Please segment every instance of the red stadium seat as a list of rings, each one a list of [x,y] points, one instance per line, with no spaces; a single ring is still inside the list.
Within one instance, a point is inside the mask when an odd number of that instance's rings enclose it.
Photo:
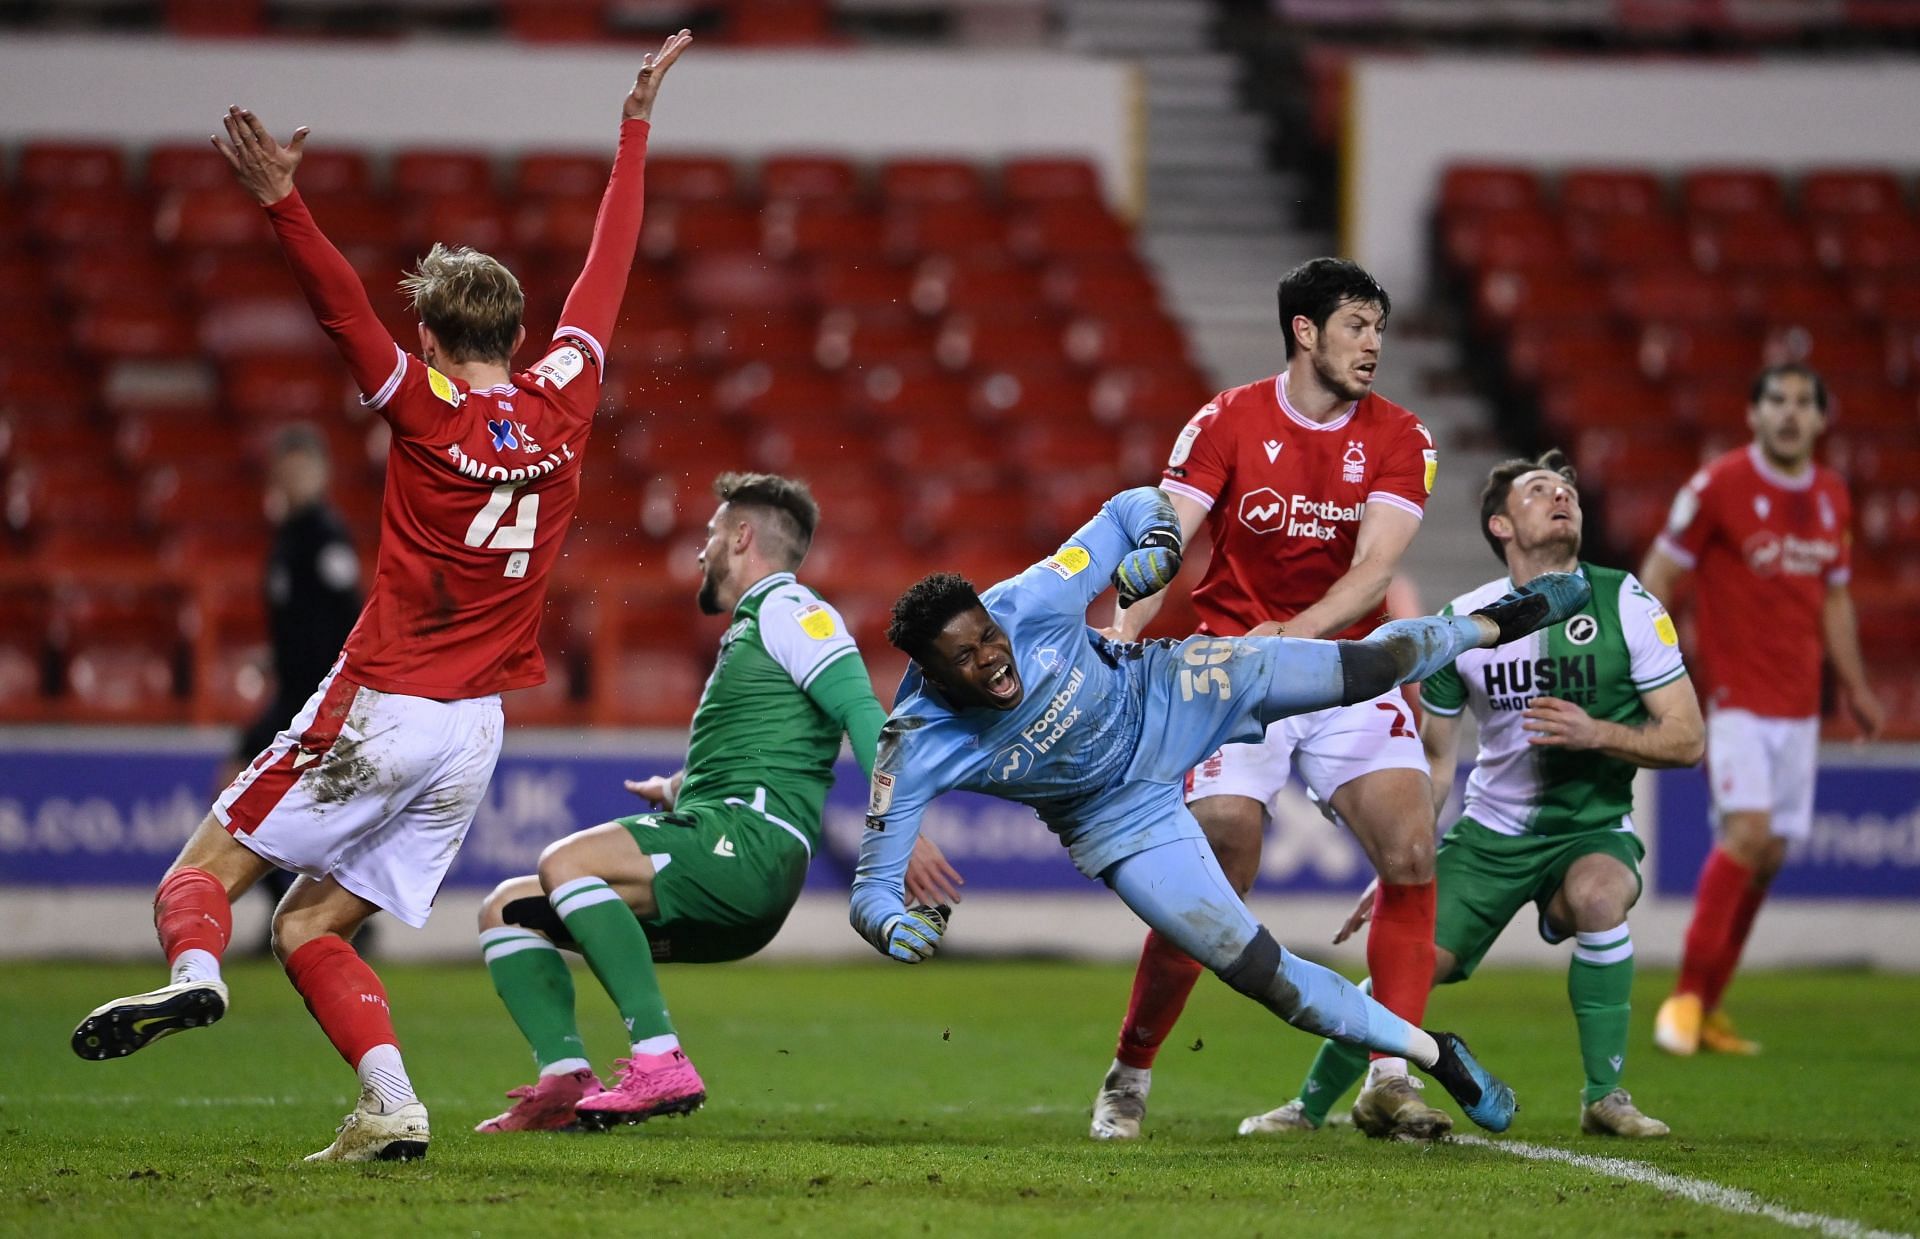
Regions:
[[[411,208],[402,224],[402,235],[423,251],[434,243],[456,246],[467,246],[499,257],[513,230],[513,213],[502,201],[478,193],[450,193],[423,198]]]
[[[1540,206],[1542,201],[1541,187],[1536,174],[1528,168],[1494,165],[1454,165],[1444,172],[1440,186],[1438,205],[1443,216],[1450,216],[1457,211],[1523,210]]]
[[[223,189],[237,197],[246,197],[235,183],[233,175],[224,158],[207,143],[161,145],[150,151],[145,163],[144,180],[149,191],[160,193],[181,190]],[[303,167],[301,180],[305,179]]]
[[[1747,214],[1776,217],[1783,216],[1786,210],[1785,194],[1779,178],[1770,170],[1739,168],[1709,168],[1683,173],[1680,183],[1682,209],[1689,215],[1732,215]]]
[[[187,527],[207,529],[216,527],[234,529],[239,537],[258,529],[264,520],[259,502],[247,491],[236,492],[235,463],[196,458],[163,464],[149,471],[141,481],[139,499],[145,525],[162,531]]]
[[[180,315],[169,310],[105,305],[82,309],[72,319],[72,335],[75,346],[82,352],[97,358],[184,359],[198,355],[198,345],[188,324]]]
[[[176,269],[195,298],[204,306],[230,299],[298,295],[298,286],[284,259],[278,255],[249,251],[205,251],[177,265]]]
[[[1002,170],[1002,189],[1006,199],[1016,202],[1087,199],[1097,200],[1102,196],[1098,172],[1088,160],[1076,157],[1048,158],[1025,157],[1007,161]]]
[[[1097,201],[1056,201],[1037,205],[1017,215],[1008,229],[1009,247],[1034,262],[1057,256],[1121,255],[1133,252],[1133,238],[1131,230]]]
[[[1018,315],[1010,313],[1003,315],[956,314],[944,320],[934,349],[937,361],[951,369],[1056,364],[1064,360],[1061,323],[1049,317],[1036,314]]]
[[[124,183],[125,156],[117,145],[66,142],[29,142],[20,150],[15,176],[21,188],[36,194],[52,191],[96,191],[119,189]]]
[[[201,313],[197,329],[199,343],[208,355],[221,359],[264,354],[277,355],[302,354],[317,358],[337,356],[335,348],[318,324],[308,303],[295,292],[271,296],[222,299]]]
[[[350,149],[322,147],[308,149],[301,160],[298,177],[303,197],[311,203],[316,197],[340,194],[363,194],[372,190],[372,176],[365,152]]]
[[[1920,224],[1905,215],[1879,215],[1856,218],[1829,218],[1818,224],[1816,232],[1816,246],[1821,259],[1829,268],[1857,275],[1896,275],[1909,278],[1920,273]]]
[[[850,259],[830,254],[820,258],[812,265],[809,282],[812,299],[824,306],[853,309],[876,308],[908,309],[915,276],[912,269],[879,259]]]
[[[1560,209],[1568,214],[1602,216],[1644,216],[1660,214],[1665,208],[1666,196],[1664,186],[1655,174],[1644,170],[1599,168],[1571,168],[1561,176],[1558,198]]]
[[[1723,322],[1735,313],[1736,307],[1732,293],[1723,283],[1710,276],[1690,271],[1651,269],[1616,275],[1611,282],[1609,291],[1613,308],[1624,317],[1641,322]]]
[[[1541,208],[1528,210],[1461,212],[1450,216],[1443,225],[1443,245],[1446,258],[1460,269],[1471,272],[1487,267],[1522,268],[1565,265],[1570,259],[1570,246],[1557,218]]]
[[[1826,441],[1826,456],[1831,465],[1845,475],[1850,483],[1858,487],[1896,487],[1920,479],[1920,443],[1897,436],[1849,432],[1828,434]]]
[[[1760,338],[1743,328],[1710,323],[1655,323],[1641,330],[1637,350],[1639,369],[1645,377],[1658,381],[1692,379],[1743,381],[1762,363],[1763,355]]]
[[[403,199],[463,195],[491,196],[496,185],[492,156],[476,151],[436,149],[405,150],[394,156],[388,173],[392,192]]]
[[[154,235],[164,244],[190,249],[215,248],[266,248],[273,245],[273,231],[265,213],[253,201],[227,187],[173,190],[161,198],[154,217]]]
[[[82,414],[66,413],[59,416],[48,416],[38,407],[21,407],[0,414],[0,462],[27,462],[27,468],[34,461],[72,461],[84,466],[92,461],[97,469],[109,460],[113,440],[108,431]]]
[[[912,201],[904,205],[889,204],[885,225],[885,253],[901,260],[932,254],[967,256],[979,254],[1004,255],[1006,248],[1007,219],[990,204],[966,198],[954,201]]]
[[[1864,433],[1913,436],[1920,433],[1920,411],[1914,393],[1882,382],[1845,380],[1831,382],[1831,422],[1851,433]]]
[[[837,200],[810,202],[772,202],[763,214],[763,251],[772,256],[783,258],[838,254],[856,258],[873,253],[882,241],[882,217],[876,212]]]
[[[1675,422],[1694,428],[1701,435],[1719,438],[1744,432],[1746,428],[1748,403],[1748,383],[1720,377],[1709,381],[1675,383],[1668,390],[1668,407]]]
[[[1633,340],[1609,325],[1534,328],[1520,323],[1508,338],[1508,367],[1517,378],[1534,384],[1551,377],[1633,373],[1639,366],[1639,355]]]
[[[683,264],[678,287],[687,305],[697,311],[784,311],[799,307],[804,289],[793,271],[752,253],[713,253],[690,258]]]
[[[1682,476],[1673,479],[1672,483],[1641,486],[1621,486],[1607,491],[1600,499],[1606,514],[1604,535],[1616,555],[1627,560],[1638,560],[1665,526],[1675,490],[1686,479]]]
[[[350,380],[343,364],[337,359],[306,356],[271,356],[249,355],[235,357],[225,366],[223,388],[229,413],[242,424],[296,420],[332,421],[341,418],[346,407],[353,402]]]
[[[727,15],[726,32],[732,42],[752,46],[804,46],[831,42],[832,26],[828,3],[824,0],[722,0]]]
[[[1044,297],[1054,308],[1070,313],[1117,313],[1158,311],[1160,303],[1159,289],[1152,277],[1134,261],[1110,262],[1094,260],[1084,262],[1056,261],[1043,274]]]
[[[974,263],[963,263],[942,256],[926,259],[916,268],[912,296],[913,308],[926,315],[954,312],[991,314],[1038,309],[1043,298],[1043,285],[1039,274],[1027,268],[1010,265],[999,259]]]
[[[1476,289],[1475,310],[1482,321],[1497,324],[1523,320],[1532,323],[1596,322],[1608,314],[1607,288],[1594,278],[1573,272],[1495,270],[1483,274]]]
[[[1696,225],[1692,232],[1692,251],[1696,265],[1706,271],[1746,271],[1793,272],[1811,270],[1816,264],[1811,239],[1794,223],[1766,217],[1752,218],[1737,216],[1709,217],[1709,222]]]
[[[1920,543],[1920,488],[1909,485],[1904,488],[1875,490],[1858,498],[1856,523],[1866,544],[1873,548],[1890,547],[1910,548]]]
[[[355,252],[356,248],[383,252],[383,259],[396,273],[401,263],[391,261],[392,252],[404,244],[399,234],[400,212],[387,199],[371,194],[347,191],[331,193],[306,192],[302,193],[316,221],[331,241],[343,251],[365,278],[367,273]],[[406,257],[409,264],[413,256],[410,252]]]
[[[138,507],[134,490],[129,480],[111,468],[111,448],[104,441],[99,455],[91,459],[53,457],[17,462],[6,479],[7,523],[34,536],[64,526],[95,526],[127,534],[138,526]]]
[[[1906,207],[1906,192],[1894,173],[1881,169],[1826,169],[1807,172],[1800,181],[1799,199],[1802,212],[1809,216],[1875,216],[1903,212]]]
[[[974,417],[984,424],[1013,427],[1044,423],[1065,426],[1086,437],[1086,444],[1082,454],[1097,453],[1105,446],[1104,437],[1096,435],[1090,409],[1090,387],[1085,378],[1056,364],[994,369],[981,374],[973,385],[969,405]],[[1061,457],[1055,461],[1063,466],[1072,463]]]
[[[1557,436],[1580,430],[1597,428],[1628,429],[1658,425],[1663,421],[1666,402],[1660,389],[1635,376],[1586,376],[1555,379],[1544,386],[1541,403],[1545,423]]]
[[[246,457],[244,447],[231,433],[231,427],[218,417],[188,413],[171,416],[122,417],[113,434],[113,448],[120,461],[131,471],[184,462],[213,462],[231,479],[244,464]]]
[[[786,422],[756,435],[749,451],[755,467],[767,471],[810,477],[843,471],[848,475],[863,473],[870,478],[880,466],[881,453],[872,436],[849,423],[824,420],[806,423]]]
[[[1154,312],[1145,314],[1088,316],[1077,319],[1070,324],[1064,338],[1066,354],[1075,362],[1090,367],[1135,363],[1158,364],[1180,364],[1188,360],[1186,337],[1179,327],[1164,315]]]
[[[1586,266],[1599,270],[1671,269],[1691,266],[1692,254],[1689,236],[1679,221],[1669,216],[1624,214],[1581,217],[1569,222],[1569,237],[1575,254]]]
[[[49,266],[53,285],[68,304],[86,306],[114,303],[158,309],[170,308],[174,303],[175,281],[171,268],[156,255],[76,250],[62,255]]]
[[[1774,328],[1767,339],[1766,354],[1769,363],[1803,361],[1812,365],[1830,380],[1838,378],[1887,380],[1891,364],[1887,342],[1882,334],[1860,326],[1850,318],[1811,323],[1792,323]]]
[[[777,422],[783,419],[832,418],[842,409],[841,386],[836,380],[808,364],[776,366],[754,361],[727,374],[716,388],[716,403],[727,412]]]
[[[859,175],[853,164],[844,158],[828,155],[788,155],[769,157],[760,168],[760,193],[770,201],[793,200],[797,201],[850,200],[859,193]]]
[[[1738,306],[1748,317],[1776,325],[1823,325],[1828,323],[1849,321],[1854,317],[1846,287],[1820,274],[1776,274],[1756,273],[1734,285]]]
[[[1160,429],[1171,447],[1172,435],[1210,399],[1211,390],[1191,367],[1142,364],[1109,368],[1095,377],[1090,394],[1090,408],[1097,422],[1106,425],[1139,423]]]
[[[935,335],[931,325],[900,307],[879,307],[859,311],[843,308],[830,311],[820,319],[814,347],[815,360],[824,368],[838,370],[850,366],[860,368],[886,364],[911,364],[932,360]]]
[[[963,202],[985,198],[985,187],[979,168],[965,161],[926,159],[898,159],[889,161],[881,168],[878,185],[882,196],[889,204],[923,204]]]
[[[500,14],[503,26],[513,39],[533,43],[591,43],[604,40],[607,36],[608,4],[603,0],[500,0]]]
[[[646,167],[646,188],[650,202],[657,199],[679,203],[720,203],[737,199],[739,191],[734,165],[730,159],[722,155],[700,156],[651,156]]]
[[[95,407],[99,377],[94,369],[75,366],[50,346],[46,353],[26,359],[26,364],[13,365],[0,356],[0,414],[22,414],[27,421],[56,424],[80,421]],[[6,333],[10,324],[5,311],[0,311],[0,337]]]
[[[71,592],[62,598],[54,623],[64,661],[67,691],[92,714],[128,721],[155,721],[177,708],[174,679],[183,654],[181,635],[183,600],[171,591],[107,589]]]
[[[969,407],[969,383],[964,377],[921,366],[894,365],[877,367],[852,377],[847,388],[847,403],[868,416],[887,424],[902,425],[919,423],[937,425],[963,417]]]
[[[1607,488],[1617,485],[1648,485],[1667,488],[1669,496],[1700,464],[1698,444],[1688,429],[1656,424],[1625,428],[1580,430],[1573,441],[1572,458],[1577,463],[1582,483]]]
[[[611,160],[597,154],[529,153],[520,157],[513,168],[512,189],[516,197],[580,199],[596,206],[609,180],[611,169]]]
[[[815,328],[811,317],[795,312],[739,311],[731,313],[709,315],[699,321],[694,330],[695,355],[709,364],[744,364],[751,361],[762,361],[777,365],[804,364],[814,356]]]
[[[657,261],[692,253],[721,253],[758,250],[762,230],[758,214],[745,207],[718,203],[683,207],[669,202],[656,206],[650,205],[643,224],[642,250],[651,259]]]
[[[684,469],[693,461],[708,463],[716,470],[746,466],[748,437],[738,427],[706,414],[705,383],[678,399],[657,385],[647,398],[635,400],[634,413],[616,433],[613,445],[614,457],[628,474],[639,476]]]
[[[39,259],[30,255],[0,253],[0,304],[17,307],[37,306],[50,298],[53,287]]]
[[[87,247],[125,252],[151,249],[151,214],[146,204],[138,198],[105,195],[85,190],[57,190],[40,194],[28,206],[26,226],[29,237],[45,246]]]

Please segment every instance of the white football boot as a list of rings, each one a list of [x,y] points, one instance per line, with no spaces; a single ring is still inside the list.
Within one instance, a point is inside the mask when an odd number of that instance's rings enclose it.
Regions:
[[[1629,1093],[1623,1088],[1616,1088],[1604,1097],[1582,1108],[1580,1124],[1583,1133],[1593,1135],[1607,1135],[1633,1139],[1659,1138],[1667,1136],[1671,1130],[1666,1123],[1646,1115],[1635,1106]]]
[[[1294,1099],[1275,1109],[1242,1120],[1238,1128],[1238,1135],[1246,1136],[1298,1132],[1312,1132],[1320,1129],[1320,1125],[1316,1123],[1305,1113],[1304,1104],[1300,1099]]]
[[[346,1114],[332,1145],[303,1159],[309,1162],[339,1161],[412,1160],[425,1157],[430,1139],[428,1115],[425,1105],[415,1100],[390,1113],[379,1113],[377,1100],[371,1090],[363,1090],[355,1109]]]
[[[1093,1106],[1089,1136],[1099,1140],[1130,1140],[1139,1138],[1151,1080],[1151,1071],[1128,1068],[1116,1063],[1105,1078]]]

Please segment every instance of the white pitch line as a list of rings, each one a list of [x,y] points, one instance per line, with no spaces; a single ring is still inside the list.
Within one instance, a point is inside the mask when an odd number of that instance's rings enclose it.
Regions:
[[[1818,1231],[1837,1239],[1915,1239],[1911,1234],[1876,1229],[1852,1220],[1785,1208],[1768,1202],[1747,1191],[1672,1174],[1641,1163],[1623,1159],[1579,1153],[1555,1147],[1508,1140],[1493,1140],[1473,1135],[1451,1136],[1451,1142],[1479,1146],[1534,1160],[1559,1162],[1604,1175],[1643,1184],[1725,1212],[1764,1218],[1789,1227]]]

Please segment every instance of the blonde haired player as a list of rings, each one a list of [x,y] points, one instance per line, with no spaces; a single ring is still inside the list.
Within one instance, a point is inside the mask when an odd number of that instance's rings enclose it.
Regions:
[[[491,778],[501,741],[500,692],[542,683],[546,670],[536,638],[548,580],[579,495],[580,471],[611,335],[638,241],[649,118],[661,80],[692,39],[684,30],[647,57],[623,103],[619,145],[584,268],[566,301],[555,336],[531,370],[511,371],[511,356],[524,337],[522,292],[509,271],[485,254],[436,246],[405,283],[421,316],[416,357],[388,336],[352,267],[325,238],[294,186],[308,130],[282,147],[250,110],[228,109],[225,142],[213,139],[241,184],[266,211],[295,276],[365,398],[393,428],[374,588],[337,664],[289,727],[222,793],[159,885],[154,920],[172,972],[170,985],[98,1007],[72,1034],[75,1053],[95,1061],[123,1056],[173,1032],[214,1023],[228,1008],[219,962],[231,934],[231,902],[274,866],[302,874],[274,913],[274,949],[317,1022],[360,1079],[361,1095],[331,1145],[308,1160],[402,1159],[424,1156],[430,1139],[428,1116],[407,1078],[382,983],[349,943],[354,931],[378,909],[420,927]]]

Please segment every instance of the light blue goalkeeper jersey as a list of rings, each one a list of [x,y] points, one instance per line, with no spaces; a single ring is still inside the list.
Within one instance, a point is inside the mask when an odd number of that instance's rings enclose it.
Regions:
[[[897,703],[882,731],[874,769],[868,817],[852,892],[852,921],[872,941],[903,907],[904,874],[926,804],[947,789],[975,790],[1030,806],[1066,846],[1075,865],[1090,878],[1143,848],[1202,833],[1182,803],[1185,774],[1223,743],[1256,739],[1264,729],[1256,715],[1283,645],[1278,642],[1197,637],[1177,642],[1113,643],[1086,624],[1086,611],[1120,562],[1152,529],[1178,530],[1177,519],[1161,490],[1142,487],[1119,494],[1052,556],[986,591],[981,600],[1009,640],[1026,695],[1014,710],[954,709],[914,666],[903,679]]]

